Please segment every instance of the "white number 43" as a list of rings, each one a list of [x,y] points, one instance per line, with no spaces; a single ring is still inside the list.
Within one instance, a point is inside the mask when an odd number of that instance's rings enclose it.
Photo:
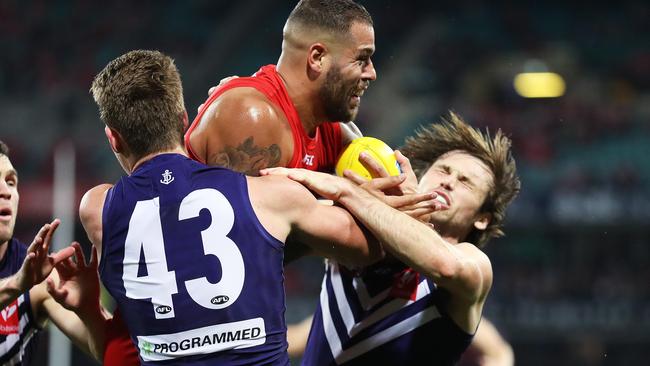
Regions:
[[[151,299],[156,319],[166,319],[175,317],[172,295],[178,293],[175,271],[169,271],[165,251],[163,234],[159,208],[159,197],[150,200],[138,201],[132,214],[126,239],[122,278],[126,292],[126,296],[132,299]],[[204,277],[186,280],[184,283],[189,294],[196,303],[208,309],[220,309],[230,306],[239,296],[243,287],[245,271],[242,255],[236,244],[226,236],[230,231],[234,223],[234,210],[223,194],[214,189],[205,188],[191,192],[182,200],[179,210],[179,221],[197,217],[202,209],[208,209],[213,219],[208,228],[200,232],[205,255],[215,255],[222,265],[222,277],[218,283],[211,283]],[[144,254],[147,272],[146,276],[138,276],[138,272],[141,250]]]

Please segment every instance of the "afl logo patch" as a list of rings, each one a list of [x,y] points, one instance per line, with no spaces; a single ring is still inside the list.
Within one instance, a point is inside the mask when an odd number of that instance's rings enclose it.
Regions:
[[[223,304],[229,301],[229,297],[225,295],[219,295],[217,296],[216,296],[211,299],[211,303],[216,305]]]
[[[165,305],[161,305],[157,307],[156,307],[155,311],[160,314],[166,314],[172,311],[172,308],[169,306]]]

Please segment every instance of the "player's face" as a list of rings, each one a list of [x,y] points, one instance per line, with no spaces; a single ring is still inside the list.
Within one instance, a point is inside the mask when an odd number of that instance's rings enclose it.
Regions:
[[[18,178],[17,173],[7,156],[0,154],[0,245],[6,242],[13,236],[13,232],[16,220],[19,197],[17,189],[18,183]]]
[[[323,100],[326,116],[331,121],[341,121],[345,122],[354,120],[358,112],[361,97],[371,81],[376,79],[376,72],[372,63],[371,57],[375,50],[374,39],[374,30],[371,25],[355,22],[350,29],[350,37],[344,41],[334,58],[334,62],[328,70],[320,94]]]
[[[448,210],[438,211],[432,214],[430,221],[441,233],[454,236],[459,240],[465,238],[474,227],[480,227],[486,216],[479,211],[493,183],[493,175],[487,166],[479,159],[465,152],[457,150],[446,153],[436,160],[420,180],[419,187],[421,192],[438,192],[438,199],[444,202],[449,208]]]

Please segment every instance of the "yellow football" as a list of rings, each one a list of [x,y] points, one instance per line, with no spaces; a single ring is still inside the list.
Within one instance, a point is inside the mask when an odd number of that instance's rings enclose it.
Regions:
[[[344,150],[339,158],[335,167],[335,174],[342,177],[344,170],[348,169],[362,176],[368,180],[372,179],[370,172],[363,166],[359,160],[359,154],[364,151],[366,152],[382,165],[389,175],[399,175],[401,172],[394,153],[393,149],[389,147],[386,143],[378,139],[371,137],[361,137],[353,140]]]

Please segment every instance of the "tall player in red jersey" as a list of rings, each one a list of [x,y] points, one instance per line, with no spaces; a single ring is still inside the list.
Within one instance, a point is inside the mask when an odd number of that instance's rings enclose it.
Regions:
[[[337,1],[323,2],[302,0],[287,19],[283,34],[282,53],[276,65],[266,65],[251,77],[235,78],[219,86],[202,107],[185,136],[186,146],[192,157],[207,164],[224,166],[256,176],[261,168],[278,166],[301,167],[312,170],[328,170],[332,168],[342,146],[360,134],[352,122],[357,113],[362,95],[376,75],[371,59],[375,49],[372,19],[365,9],[352,1]]]
[[[216,88],[202,107],[185,135],[185,144],[191,158],[210,165],[224,166],[250,175],[258,175],[260,169],[277,166],[306,168],[311,170],[332,171],[342,147],[361,134],[352,121],[357,115],[361,97],[371,82],[377,78],[371,58],[375,50],[373,21],[365,8],[351,0],[312,1],[301,0],[289,16],[283,31],[282,53],[276,65],[265,65],[251,77],[234,78]],[[139,357],[118,312],[107,326],[104,365],[111,366],[139,365]]]

